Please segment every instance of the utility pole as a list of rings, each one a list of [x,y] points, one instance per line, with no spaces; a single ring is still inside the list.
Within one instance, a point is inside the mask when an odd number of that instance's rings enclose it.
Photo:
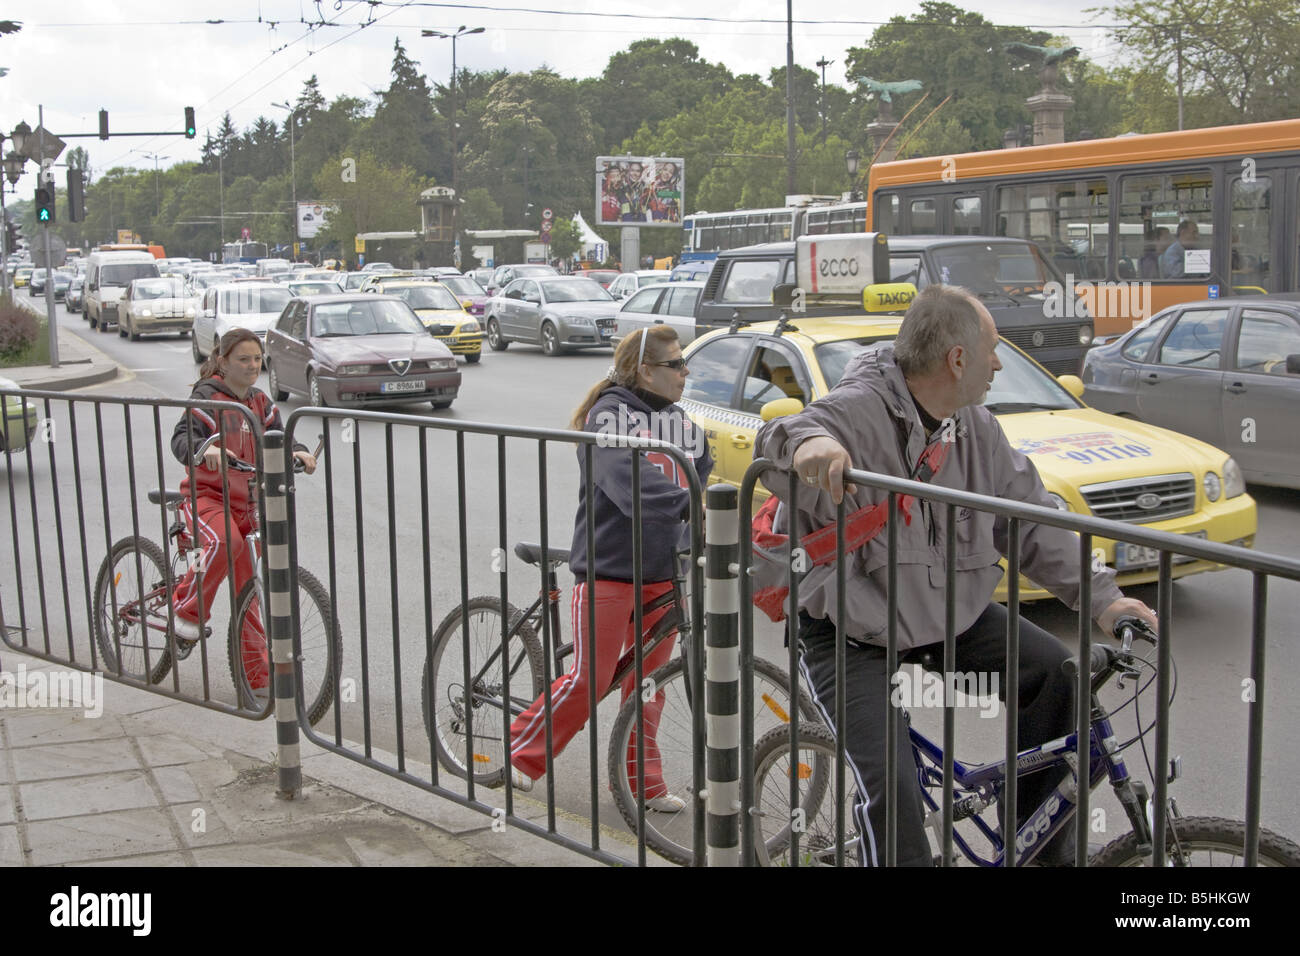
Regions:
[[[50,359],[50,368],[59,368],[57,333],[57,322],[55,317],[53,263],[49,226],[46,222],[42,227],[46,274],[45,291]],[[43,123],[43,105],[38,105],[38,175],[40,182],[53,192],[54,188],[52,169],[46,167],[44,158],[45,138],[45,131]]]
[[[787,195],[794,195],[796,188],[795,118],[793,95],[793,71],[794,65],[792,19],[792,0],[787,0],[787,59],[786,88],[787,108],[786,112],[787,126]]]
[[[169,159],[169,156],[160,156],[156,154],[146,154],[143,155],[147,159],[152,159],[155,163],[155,220],[160,214],[160,198],[158,180],[158,161],[161,159]]]
[[[298,208],[296,198],[296,165],[294,149],[296,126],[295,108],[291,106],[287,103],[271,103],[274,106],[288,110],[290,126],[289,142],[291,155],[291,191],[293,214],[293,222],[291,243],[294,247],[294,255],[296,260],[298,253],[297,247],[299,238],[298,231]]]
[[[1178,23],[1176,27],[1175,39],[1177,64],[1176,69],[1176,75],[1178,106],[1178,130],[1184,130],[1184,104],[1182,44],[1181,40],[1182,24]]]
[[[823,57],[817,61],[815,65],[821,69],[821,117],[822,123],[821,140],[824,145],[827,133],[826,129],[827,117],[825,96],[826,88],[826,80],[825,75],[826,67],[834,62]]]
[[[453,245],[457,240],[457,219],[460,200],[458,188],[458,116],[456,94],[457,68],[456,63],[456,42],[459,37],[486,32],[484,27],[468,28],[462,24],[454,33],[447,33],[435,30],[421,30],[421,36],[450,39],[452,46],[452,64],[450,90],[451,106],[451,120],[450,124],[451,140],[451,181],[454,203],[452,207],[452,227]],[[459,260],[454,264],[459,268]]]

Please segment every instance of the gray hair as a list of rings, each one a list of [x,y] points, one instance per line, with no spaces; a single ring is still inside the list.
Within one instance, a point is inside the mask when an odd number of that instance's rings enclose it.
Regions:
[[[981,333],[981,319],[976,307],[978,302],[966,289],[954,285],[931,284],[916,295],[905,315],[894,345],[895,361],[906,376],[925,375],[942,366],[949,351],[958,344],[969,350],[977,348]]]

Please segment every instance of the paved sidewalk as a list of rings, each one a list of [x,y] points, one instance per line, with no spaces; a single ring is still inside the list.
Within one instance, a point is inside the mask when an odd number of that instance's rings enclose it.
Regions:
[[[102,352],[80,336],[64,327],[58,329],[59,367],[53,369],[49,365],[7,368],[0,368],[0,378],[10,378],[22,389],[56,391],[67,391],[85,387],[113,379],[119,374],[119,367],[115,360]],[[15,303],[35,312],[40,303],[39,315],[44,315],[44,299],[25,302],[26,296],[19,294],[14,297]],[[64,306],[56,304],[56,315],[62,318]]]
[[[312,866],[599,866],[594,861],[515,828],[493,830],[492,819],[302,742],[304,786],[300,800],[277,799],[273,721],[248,721],[104,680],[102,715],[88,717],[81,709],[19,708],[10,683],[8,699],[0,697],[0,866],[100,865],[139,866],[301,865]],[[27,676],[66,669],[0,647],[4,673]],[[601,845],[632,861],[636,858],[628,836],[607,829]],[[544,822],[545,806],[516,794],[516,813]],[[560,830],[583,840],[585,823],[561,818]]]

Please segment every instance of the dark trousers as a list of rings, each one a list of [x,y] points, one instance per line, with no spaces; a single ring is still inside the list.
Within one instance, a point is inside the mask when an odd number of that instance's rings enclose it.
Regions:
[[[859,853],[862,866],[885,865],[885,806],[886,711],[892,691],[884,647],[850,642],[846,650],[846,725],[843,729],[850,784],[856,786],[857,795],[853,811],[860,836]],[[1073,681],[1062,672],[1061,664],[1072,655],[1069,649],[1052,635],[1020,617],[1019,745],[1022,750],[1069,734],[1074,726]],[[925,811],[906,724],[897,720],[898,812],[897,861],[899,866],[930,866],[935,861],[923,827]],[[956,671],[999,673],[998,695],[1004,700],[1007,685],[1005,643],[1007,609],[992,602],[970,629],[956,637]],[[825,722],[834,729],[835,699],[835,627],[831,621],[800,615],[801,668]],[[1060,781],[1060,776],[1042,772],[1023,777],[1018,789],[1018,825],[1043,802]],[[1043,862],[1069,862],[1073,849],[1073,828],[1069,825],[1046,846],[1038,858]],[[900,664],[921,663],[942,669],[944,645],[940,642],[900,653]]]

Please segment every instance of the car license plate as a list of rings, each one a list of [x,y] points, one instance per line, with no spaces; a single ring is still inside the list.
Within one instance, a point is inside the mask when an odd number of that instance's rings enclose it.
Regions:
[[[1157,566],[1159,561],[1159,551],[1153,548],[1122,542],[1116,542],[1115,564],[1116,570],[1130,570]],[[1174,564],[1198,560],[1190,556],[1174,554],[1171,558]],[[1204,540],[1207,536],[1205,531],[1189,533],[1187,537]]]
[[[426,390],[426,383],[422,380],[413,379],[409,380],[386,381],[381,383],[381,392],[386,393],[409,392],[421,392]]]

